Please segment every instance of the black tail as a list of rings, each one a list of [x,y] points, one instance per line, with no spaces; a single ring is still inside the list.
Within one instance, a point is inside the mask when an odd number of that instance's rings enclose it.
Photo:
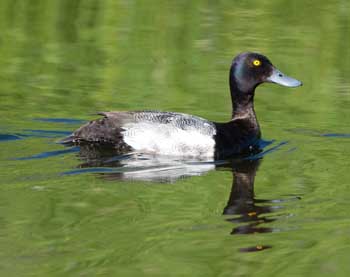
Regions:
[[[70,146],[74,145],[74,138],[75,138],[74,134],[72,134],[68,136],[59,141],[60,144],[63,144],[67,146]]]

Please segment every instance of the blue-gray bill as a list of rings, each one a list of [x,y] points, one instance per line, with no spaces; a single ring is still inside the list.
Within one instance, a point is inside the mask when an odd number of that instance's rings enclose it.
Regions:
[[[297,87],[302,85],[302,82],[298,80],[291,77],[287,76],[280,71],[278,69],[274,68],[272,74],[267,79],[268,82],[270,82],[282,85],[282,86],[291,87]]]

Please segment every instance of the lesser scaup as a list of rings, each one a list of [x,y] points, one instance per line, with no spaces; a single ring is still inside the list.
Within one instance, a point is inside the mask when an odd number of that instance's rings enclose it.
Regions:
[[[166,155],[185,156],[209,158],[224,158],[236,155],[242,155],[252,153],[259,150],[258,142],[261,136],[260,129],[254,109],[254,93],[257,86],[265,82],[276,83],[288,87],[296,87],[303,84],[299,81],[287,76],[274,67],[267,57],[257,53],[245,52],[235,57],[230,68],[229,79],[232,103],[232,119],[226,123],[217,123],[195,116],[181,113],[154,111],[106,112],[100,113],[104,117],[92,121],[82,126],[61,142],[61,143],[79,145],[85,144],[98,145],[106,144],[123,153],[133,151]]]

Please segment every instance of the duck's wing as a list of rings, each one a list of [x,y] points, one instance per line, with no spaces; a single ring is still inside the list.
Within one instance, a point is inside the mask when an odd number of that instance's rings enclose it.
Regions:
[[[170,112],[150,111],[139,111],[137,112],[110,112],[102,113],[105,117],[110,118],[114,118],[121,121],[122,127],[127,129],[130,128],[130,125],[147,124],[154,126],[162,125],[163,128],[165,124],[166,125],[175,130],[195,130],[200,133],[204,135],[215,135],[215,127],[214,123],[200,117],[195,116],[181,113]]]
[[[109,143],[122,146],[127,146],[137,150],[147,150],[151,152],[157,152],[165,154],[173,154],[177,151],[180,155],[187,151],[191,152],[194,148],[198,152],[205,152],[207,148],[213,148],[215,143],[213,138],[216,133],[215,125],[209,121],[199,117],[180,113],[152,111],[138,111],[136,112],[106,112],[100,113],[103,117],[85,124],[78,129],[70,136],[62,141],[64,143]]]

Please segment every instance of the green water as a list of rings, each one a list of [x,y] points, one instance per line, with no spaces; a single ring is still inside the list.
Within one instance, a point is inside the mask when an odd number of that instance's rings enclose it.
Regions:
[[[350,5],[348,1],[128,1],[75,1],[69,0],[43,1],[16,1],[2,0],[0,4],[0,181],[0,276],[348,276],[350,272],[350,178],[349,163],[350,147],[349,114],[350,96]],[[52,152],[68,150],[56,142],[82,123],[73,120],[91,120],[96,111],[155,109],[190,113],[216,121],[229,120],[231,106],[228,87],[228,71],[232,57],[246,50],[257,51],[267,55],[278,68],[287,74],[303,81],[304,87],[292,89],[267,84],[257,89],[255,107],[265,140],[275,140],[267,149],[282,145],[264,156],[256,174],[254,186],[255,197],[230,214],[223,215],[229,204],[233,175],[255,175],[248,169],[241,170],[240,165],[196,172],[198,176],[176,179],[169,183],[126,179],[86,172],[74,174],[82,161],[76,152]]]

